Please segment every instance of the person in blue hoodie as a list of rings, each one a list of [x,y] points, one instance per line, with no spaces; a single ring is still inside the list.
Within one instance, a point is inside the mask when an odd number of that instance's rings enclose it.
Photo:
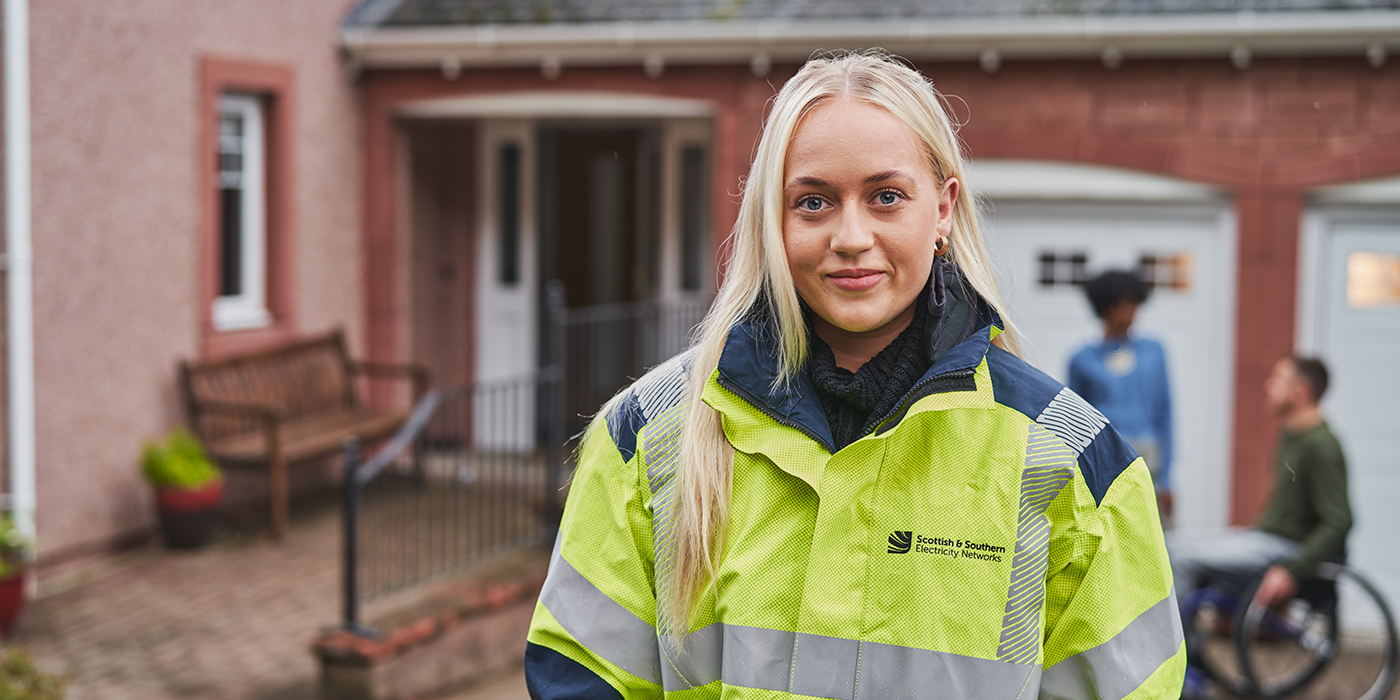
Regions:
[[[1171,473],[1173,430],[1170,390],[1165,352],[1161,343],[1131,332],[1136,313],[1149,296],[1149,288],[1139,276],[1131,272],[1112,270],[1101,274],[1087,283],[1085,289],[1090,303],[1103,324],[1103,338],[1080,349],[1070,360],[1068,387],[1102,412],[1144,460],[1152,475],[1164,527],[1169,527],[1172,510]]]

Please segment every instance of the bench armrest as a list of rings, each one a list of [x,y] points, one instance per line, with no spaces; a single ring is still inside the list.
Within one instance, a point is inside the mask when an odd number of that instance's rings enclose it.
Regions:
[[[372,375],[408,378],[413,382],[413,400],[415,404],[426,394],[429,381],[428,370],[420,365],[387,363],[368,361],[350,361],[349,366],[350,372],[354,374]]]

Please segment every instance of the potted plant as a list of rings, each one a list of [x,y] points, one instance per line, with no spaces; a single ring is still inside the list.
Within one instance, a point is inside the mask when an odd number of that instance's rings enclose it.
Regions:
[[[0,514],[0,635],[8,635],[23,608],[25,576],[33,547],[33,541],[19,529],[9,513]]]
[[[156,490],[158,512],[163,533],[168,546],[174,548],[193,548],[202,546],[208,542],[219,514],[223,492],[222,472],[208,457],[198,439],[186,429],[180,429],[171,433],[164,442],[148,441],[144,447],[141,464],[143,474]]]

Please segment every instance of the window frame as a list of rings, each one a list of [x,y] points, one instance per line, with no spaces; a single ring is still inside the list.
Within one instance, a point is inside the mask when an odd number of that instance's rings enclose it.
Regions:
[[[198,287],[201,357],[211,359],[254,350],[291,339],[295,334],[295,315],[292,302],[294,233],[294,160],[293,156],[294,74],[290,67],[205,56],[202,60],[202,86],[199,111],[202,120],[199,159],[202,211],[200,267]],[[257,188],[263,203],[261,250],[262,278],[256,293],[249,295],[231,323],[215,307],[229,305],[221,299],[223,233],[218,144],[223,98],[230,96],[253,97],[261,108],[263,177]],[[263,315],[259,317],[253,303],[260,294]]]
[[[272,317],[266,306],[266,208],[265,204],[266,150],[264,110],[260,98],[254,95],[235,93],[224,93],[219,100],[220,131],[216,141],[219,155],[218,186],[221,192],[227,188],[222,156],[226,153],[222,125],[224,118],[229,115],[241,117],[243,125],[240,148],[239,211],[238,215],[239,241],[238,293],[229,295],[223,291],[228,273],[226,256],[228,252],[226,200],[222,195],[218,204],[220,212],[219,280],[220,292],[213,302],[211,321],[215,330],[221,332],[262,328],[271,324]]]

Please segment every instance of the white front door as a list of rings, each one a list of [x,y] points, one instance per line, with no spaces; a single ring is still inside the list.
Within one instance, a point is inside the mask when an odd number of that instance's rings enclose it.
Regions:
[[[1176,528],[1184,530],[1220,529],[1228,524],[1233,343],[1234,235],[1233,219],[1223,205],[1019,202],[994,199],[988,221],[992,246],[1003,268],[1000,280],[1013,319],[1028,342],[1032,362],[1056,379],[1066,381],[1069,358],[1084,344],[1101,337],[1101,327],[1079,283],[1107,269],[1137,269],[1147,259],[1153,260],[1158,286],[1138,315],[1134,332],[1159,340],[1166,349],[1173,406],[1175,440],[1172,473]]]
[[[1313,299],[1302,299],[1305,312],[1300,346],[1322,358],[1330,370],[1330,387],[1322,405],[1331,427],[1341,441],[1348,461],[1349,491],[1355,524],[1348,541],[1349,562],[1375,580],[1392,606],[1400,605],[1400,550],[1395,541],[1400,528],[1400,434],[1400,411],[1396,407],[1400,391],[1400,208],[1360,209],[1315,210],[1308,218],[1305,254],[1315,258],[1315,281],[1305,280],[1304,288],[1312,287]]]

